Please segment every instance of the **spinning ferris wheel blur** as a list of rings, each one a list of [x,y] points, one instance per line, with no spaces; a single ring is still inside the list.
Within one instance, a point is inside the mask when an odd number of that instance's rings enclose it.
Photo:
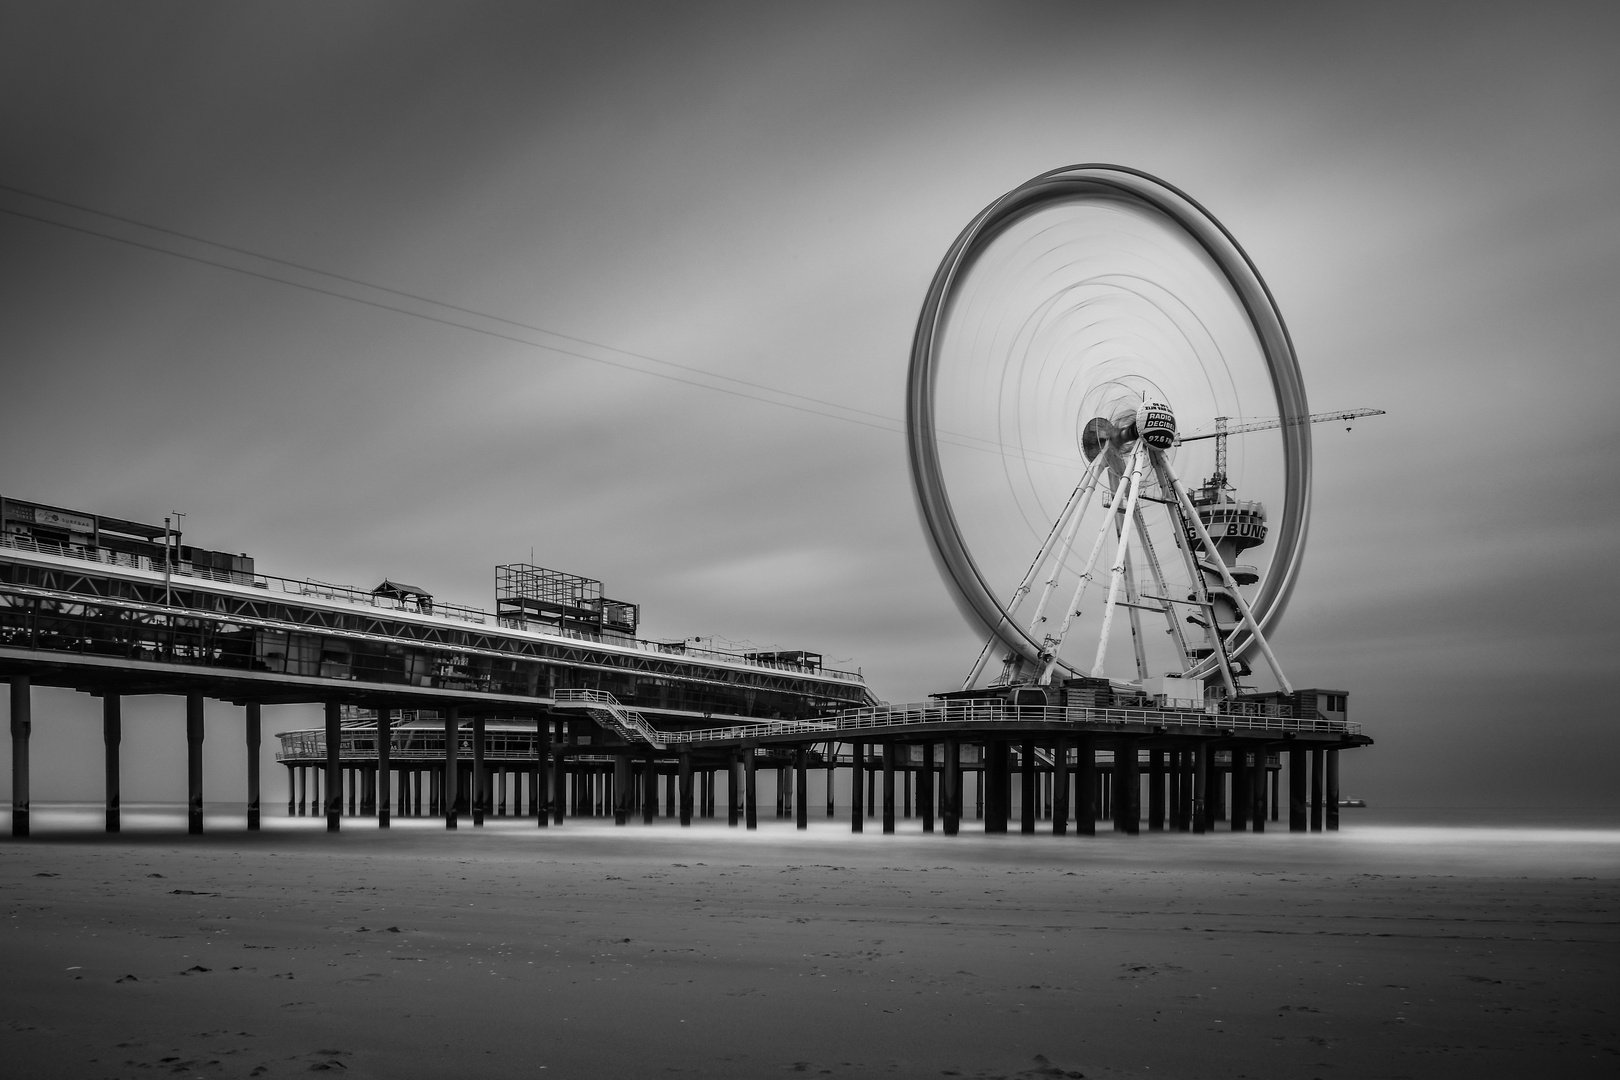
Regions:
[[[1175,695],[1230,696],[1253,660],[1292,692],[1266,638],[1278,626],[1299,572],[1310,510],[1312,421],[1293,346],[1271,295],[1247,255],[1220,223],[1184,193],[1144,173],[1112,165],[1080,165],[1040,175],[989,205],[955,240],[932,282],[918,325],[910,366],[907,409],[910,462],[919,509],[941,568],[964,610],[986,630],[989,641],[963,687],[1080,680],[1142,683],[1170,675]]]

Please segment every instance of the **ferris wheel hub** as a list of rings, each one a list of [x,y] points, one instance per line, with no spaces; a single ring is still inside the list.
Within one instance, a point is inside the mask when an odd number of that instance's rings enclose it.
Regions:
[[[1094,460],[1099,453],[1110,451],[1118,455],[1139,439],[1154,449],[1163,451],[1175,444],[1177,430],[1175,412],[1163,399],[1145,395],[1137,405],[1119,409],[1113,418],[1094,417],[1081,425],[1079,442],[1086,461]]]

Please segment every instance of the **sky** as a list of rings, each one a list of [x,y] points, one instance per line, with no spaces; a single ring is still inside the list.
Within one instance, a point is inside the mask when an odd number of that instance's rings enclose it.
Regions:
[[[1146,169],[1192,194],[1233,232],[1264,275],[1293,334],[1312,408],[1383,407],[1387,416],[1315,430],[1315,501],[1303,573],[1274,645],[1295,684],[1343,689],[1376,747],[1345,756],[1344,793],[1402,806],[1620,806],[1617,464],[1620,460],[1620,14],[1604,4],[160,4],[7,3],[0,7],[0,493],[149,522],[183,510],[188,543],[253,554],[263,572],[371,586],[388,575],[464,603],[491,606],[495,564],[530,560],[604,580],[608,595],[641,603],[645,637],[707,636],[817,652],[861,669],[880,698],[907,702],[958,685],[980,646],[936,572],[910,496],[901,420],[909,344],[926,287],[947,246],[981,207],[1035,174],[1081,161]],[[83,694],[36,690],[34,799],[98,796],[97,704]],[[155,697],[127,702],[125,800],[179,797],[185,788],[181,701]],[[210,702],[210,798],[240,783],[240,710]],[[267,732],[315,723],[312,709],[270,709]]]

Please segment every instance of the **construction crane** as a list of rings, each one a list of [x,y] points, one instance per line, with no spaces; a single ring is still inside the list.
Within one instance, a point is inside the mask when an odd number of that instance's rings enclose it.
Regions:
[[[1282,427],[1342,420],[1347,421],[1386,413],[1383,409],[1360,408],[1348,410],[1318,413],[1288,419],[1277,417],[1243,422],[1229,427],[1230,417],[1219,416],[1214,419],[1215,431],[1206,434],[1183,436],[1177,440],[1182,443],[1212,438],[1216,439],[1214,472],[1208,483],[1213,488],[1225,488],[1227,478],[1227,436],[1237,434]]]

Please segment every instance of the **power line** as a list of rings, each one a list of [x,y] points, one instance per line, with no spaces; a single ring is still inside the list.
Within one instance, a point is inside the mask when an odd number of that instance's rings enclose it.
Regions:
[[[0,206],[0,212],[19,218],[109,240],[129,246],[155,252],[323,295],[409,316],[530,347],[570,356],[693,386],[812,414],[824,416],[891,432],[897,429],[868,421],[750,394],[624,363],[557,346],[529,341],[522,338],[389,304],[354,296],[197,256],[80,226],[56,221]],[[891,423],[899,423],[884,417]]]
[[[712,378],[893,423],[899,422],[886,415],[781,389],[753,381],[722,374],[632,351],[424,296],[247,249],[131,218],[0,183],[1,190],[151,231],[368,289],[556,338]],[[117,240],[121,238],[33,216],[31,219]],[[166,248],[148,248],[184,258],[194,258]],[[366,302],[357,298],[325,290],[313,289],[326,294]],[[599,359],[562,349],[554,351],[587,359]],[[269,278],[287,284],[297,284],[281,278]],[[553,348],[544,344],[523,342],[537,347]],[[215,267],[223,264],[197,259]],[[477,330],[457,323],[448,323],[465,329]],[[14,211],[6,210],[18,216],[29,217]],[[401,311],[389,306],[388,310]]]
[[[298,289],[415,318],[517,344],[801,412],[904,435],[904,423],[891,416],[640,353],[325,270],[302,263],[273,256],[8,185],[0,184],[0,190],[126,225],[391,296],[604,351],[705,379],[735,384],[722,386],[545,342],[538,342],[465,322],[321,286],[81,225],[1,206],[0,213]],[[985,452],[1046,459],[1048,455],[1017,450],[993,440],[955,433],[935,432],[942,442]],[[777,397],[765,397],[738,387],[764,392]]]

